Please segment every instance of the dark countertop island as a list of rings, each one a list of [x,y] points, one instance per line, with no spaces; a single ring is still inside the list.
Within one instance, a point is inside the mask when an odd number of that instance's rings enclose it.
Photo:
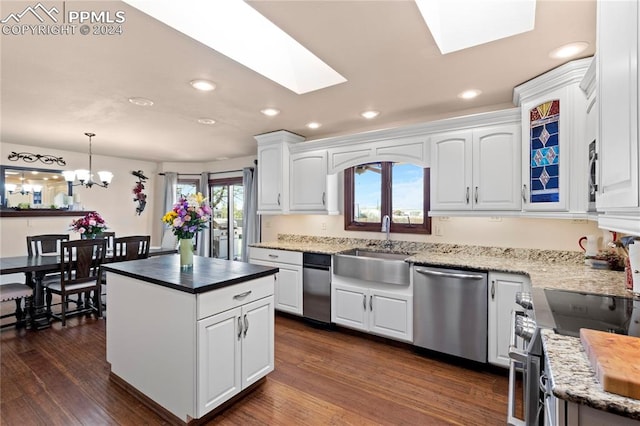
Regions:
[[[231,261],[198,256],[194,256],[194,267],[185,270],[181,269],[179,263],[180,255],[165,255],[138,260],[108,264],[103,266],[103,270],[167,287],[188,293],[197,294],[206,292],[242,282],[278,273],[278,268],[260,266],[237,261]]]

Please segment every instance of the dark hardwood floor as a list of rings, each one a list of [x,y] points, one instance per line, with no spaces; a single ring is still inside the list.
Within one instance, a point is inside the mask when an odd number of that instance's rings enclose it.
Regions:
[[[507,399],[507,376],[476,365],[467,366],[441,359],[431,354],[419,354],[409,346],[344,330],[330,331],[313,328],[298,319],[276,315],[276,368],[256,390],[216,417],[210,424],[231,425],[361,425],[369,424],[408,425],[498,425],[506,423]],[[83,317],[69,319],[64,330],[58,321],[45,331],[7,330],[0,332],[0,425],[158,425],[167,423],[109,380],[109,368],[105,354],[106,320]]]

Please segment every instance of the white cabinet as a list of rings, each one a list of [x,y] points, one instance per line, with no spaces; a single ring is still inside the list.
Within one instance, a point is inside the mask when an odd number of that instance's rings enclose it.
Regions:
[[[588,209],[588,145],[590,141],[586,139],[586,122],[587,100],[579,87],[592,59],[587,58],[565,64],[519,86],[514,89],[514,97],[521,108],[522,134],[522,210],[529,212],[557,212],[577,214],[585,217]]]
[[[510,336],[511,314],[513,310],[520,311],[524,309],[515,303],[515,296],[517,292],[527,291],[530,287],[530,282],[529,278],[523,275],[502,273],[498,272],[490,272],[488,278],[489,287],[488,298],[488,362],[492,364],[508,368],[509,366],[509,360],[508,351],[510,343]]]
[[[258,161],[257,169],[258,189],[258,214],[276,214],[287,213],[289,209],[289,144],[301,142],[305,139],[300,136],[283,130],[255,136],[258,143],[257,153]]]
[[[297,252],[253,247],[249,247],[249,263],[259,265],[277,267],[280,271],[276,274],[275,287],[275,310],[282,311],[297,315],[302,316],[303,312],[302,252]]]
[[[413,297],[409,286],[397,286],[354,279],[333,275],[332,280],[332,322],[347,327],[398,340],[412,342],[413,338]]]
[[[274,334],[273,297],[271,296],[223,312],[198,321],[198,402],[198,418],[202,416],[259,380],[274,369]]]
[[[628,426],[640,426],[640,421],[625,417],[602,410],[595,409],[586,405],[576,403],[563,400],[553,396],[546,397],[546,404],[550,404],[553,408],[551,411],[546,413],[545,422],[545,426],[601,426],[605,425]]]
[[[107,359],[111,366],[111,372],[184,422],[200,418],[269,373],[274,369],[274,311],[273,307],[274,277],[270,275],[198,294],[188,293],[115,273],[107,272],[109,283],[107,298],[109,313],[107,320]],[[139,300],[152,300],[155,314],[141,313]]]
[[[639,100],[640,74],[638,70],[638,60],[640,44],[640,7],[637,1],[601,1],[597,3],[598,30],[597,35],[597,70],[599,114],[598,159],[599,174],[596,204],[599,212],[629,214],[628,221],[637,221],[630,231],[638,233],[640,229],[640,223],[639,140]],[[623,224],[620,230],[625,231]]]
[[[520,130],[517,124],[476,128],[471,130],[438,134],[431,137],[432,176],[431,181],[431,209],[444,211],[451,210],[484,210],[489,211],[520,210]]]
[[[292,213],[307,214],[338,214],[338,187],[337,174],[327,175],[327,150],[322,150],[308,152],[290,153],[289,208]]]

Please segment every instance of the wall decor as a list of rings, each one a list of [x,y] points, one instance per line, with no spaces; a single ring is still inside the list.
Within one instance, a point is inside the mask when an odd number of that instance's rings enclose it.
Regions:
[[[17,153],[12,151],[8,156],[8,160],[15,161],[22,160],[28,163],[33,163],[37,161],[40,161],[45,164],[50,165],[55,163],[61,166],[65,166],[66,164],[65,160],[61,157],[57,157],[52,155],[44,154],[35,154],[27,152],[23,152]]]
[[[148,178],[144,174],[143,170],[133,171],[130,173],[139,179],[133,189],[134,196],[133,201],[138,203],[138,206],[136,208],[136,212],[139,216],[145,208],[146,204],[147,195],[143,191],[145,188],[144,184]]]

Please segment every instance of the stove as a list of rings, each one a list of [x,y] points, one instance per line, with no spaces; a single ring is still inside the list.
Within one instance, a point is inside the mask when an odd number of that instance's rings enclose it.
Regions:
[[[536,288],[532,290],[533,310],[532,316],[534,317],[536,325],[541,328],[552,328],[557,334],[579,337],[579,328],[585,328],[632,336],[640,337],[640,299],[555,289],[540,289]]]

